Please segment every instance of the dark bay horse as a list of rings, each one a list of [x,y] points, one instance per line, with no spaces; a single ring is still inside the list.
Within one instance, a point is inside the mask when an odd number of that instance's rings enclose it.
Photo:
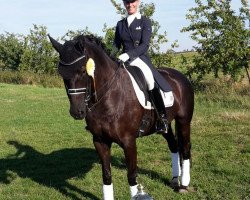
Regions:
[[[137,133],[141,125],[142,120],[145,113],[149,113],[151,119],[145,128],[145,136],[155,132],[155,124],[157,117],[153,110],[145,110],[140,104],[137,98],[127,71],[113,59],[109,55],[98,38],[91,36],[80,36],[61,44],[49,36],[51,43],[61,57],[58,66],[59,72],[63,79],[70,103],[70,113],[72,117],[78,120],[86,119],[87,129],[93,134],[93,141],[95,148],[99,155],[102,164],[103,190],[104,200],[113,199],[113,188],[111,174],[110,153],[110,149],[113,142],[117,143],[124,151],[128,173],[127,174],[128,181],[132,198],[138,193],[137,184],[137,156],[136,143]],[[168,122],[175,120],[175,135],[169,123],[168,133],[163,135],[168,143],[172,158],[172,185],[178,187],[179,191],[188,191],[188,187],[190,183],[190,160],[191,156],[190,127],[194,106],[194,93],[191,85],[187,78],[178,71],[170,68],[163,68],[158,70],[172,87],[174,96],[174,103],[172,107],[166,108],[168,115]],[[90,74],[86,68],[89,58],[93,61],[91,65],[92,74]]]

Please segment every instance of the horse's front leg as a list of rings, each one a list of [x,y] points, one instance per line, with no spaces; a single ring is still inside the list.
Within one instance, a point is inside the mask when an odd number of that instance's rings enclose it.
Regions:
[[[111,142],[104,141],[94,137],[93,140],[94,145],[97,152],[101,160],[102,169],[103,185],[103,199],[106,200],[114,200],[114,196],[112,180],[111,173],[110,154]]]
[[[140,184],[140,188],[138,188],[137,179],[136,181],[137,175],[137,157],[136,142],[136,138],[134,137],[130,137],[132,138],[126,138],[126,141],[123,143],[123,147],[125,155],[128,172],[127,176],[128,178],[128,182],[130,186],[131,199],[143,199],[152,200],[152,199],[148,194],[143,191],[143,188]]]
[[[133,198],[137,193],[138,192],[137,183],[136,176],[137,178],[137,155],[136,142],[136,138],[134,137],[129,137],[131,138],[126,138],[126,139],[123,143],[123,147],[125,156],[128,173],[127,174],[128,181],[130,188],[131,198]]]

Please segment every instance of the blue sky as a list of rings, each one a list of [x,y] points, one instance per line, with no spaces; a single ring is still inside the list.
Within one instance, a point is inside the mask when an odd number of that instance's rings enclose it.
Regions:
[[[46,26],[50,34],[56,38],[64,35],[69,30],[76,30],[83,29],[87,26],[91,32],[96,33],[99,35],[103,35],[102,29],[105,22],[110,27],[115,26],[120,17],[113,6],[110,0],[93,0],[89,1],[83,0],[70,0],[72,1],[64,0],[0,0],[0,35],[6,31],[11,33],[28,34],[31,28],[33,28],[33,24]],[[161,32],[167,31],[169,41],[168,45],[177,39],[180,46],[177,50],[191,49],[195,42],[191,40],[189,33],[180,33],[180,31],[183,27],[188,25],[190,23],[184,18],[190,8],[195,6],[194,0],[144,0],[143,3],[154,3],[156,7],[156,11],[153,18],[159,22],[161,26],[160,31]],[[240,0],[232,0],[232,5],[237,11],[241,4]],[[117,0],[116,3],[122,3],[122,0]]]

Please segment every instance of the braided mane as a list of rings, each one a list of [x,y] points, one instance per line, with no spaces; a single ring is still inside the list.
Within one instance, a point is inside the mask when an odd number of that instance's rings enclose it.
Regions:
[[[117,62],[117,58],[113,55],[111,50],[107,48],[107,47],[103,41],[102,42],[102,37],[96,36],[92,34],[87,34],[89,35],[80,35],[75,37],[74,40],[77,41],[83,40],[81,41],[87,40],[87,41],[92,43],[98,46],[99,47],[101,47],[104,51],[113,61]]]

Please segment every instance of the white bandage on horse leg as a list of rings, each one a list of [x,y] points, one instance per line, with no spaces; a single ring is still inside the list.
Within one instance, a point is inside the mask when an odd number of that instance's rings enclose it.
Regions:
[[[130,186],[131,199],[132,198],[133,198],[138,192],[138,184],[134,186]]]
[[[171,153],[172,161],[172,177],[179,177],[181,174],[180,163],[180,159],[178,151],[177,153]]]
[[[114,200],[114,199],[113,184],[109,185],[103,185],[103,199],[106,200]]]
[[[190,182],[190,161],[188,158],[187,160],[183,160],[182,164],[182,168],[181,181],[181,185],[186,186],[188,186]]]

